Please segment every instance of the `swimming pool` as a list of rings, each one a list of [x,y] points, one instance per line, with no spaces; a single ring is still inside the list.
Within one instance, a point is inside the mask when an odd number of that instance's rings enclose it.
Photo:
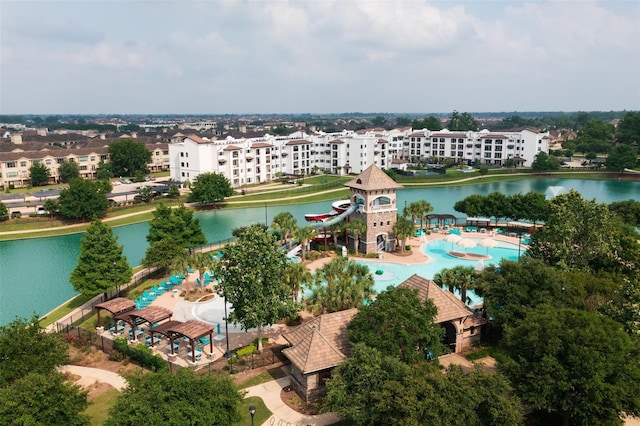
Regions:
[[[425,244],[422,248],[424,253],[430,258],[429,262],[418,264],[402,264],[379,261],[358,260],[358,262],[368,266],[374,278],[376,292],[384,291],[389,285],[397,286],[411,276],[417,274],[425,278],[433,279],[434,275],[444,269],[460,265],[465,266],[478,266],[478,261],[459,258],[449,255],[448,251],[452,250],[459,251],[464,251],[454,243],[446,242],[443,238]],[[518,245],[499,241],[497,247],[489,248],[478,246],[464,250],[465,252],[491,256],[491,259],[482,261],[483,265],[497,264],[503,259],[518,260]],[[482,299],[470,291],[467,294],[471,301],[470,305],[481,303]],[[376,274],[376,271],[381,271],[381,274]],[[476,242],[480,240],[471,238]],[[521,254],[525,250],[521,248]]]

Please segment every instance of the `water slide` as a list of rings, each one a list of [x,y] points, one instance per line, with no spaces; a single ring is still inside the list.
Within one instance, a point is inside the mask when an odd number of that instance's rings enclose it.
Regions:
[[[361,202],[351,204],[342,212],[330,215],[325,219],[321,221],[316,222],[311,225],[314,229],[320,229],[329,227],[344,220],[348,216],[355,212],[359,207],[364,204]]]

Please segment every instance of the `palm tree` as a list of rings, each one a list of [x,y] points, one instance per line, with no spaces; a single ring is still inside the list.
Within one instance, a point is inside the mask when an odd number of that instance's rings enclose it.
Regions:
[[[300,290],[311,282],[312,278],[312,275],[303,263],[288,262],[283,274],[283,280],[290,286],[292,293],[292,298],[294,301],[298,301]]]
[[[416,201],[417,202],[412,202],[405,206],[403,210],[403,216],[407,217],[411,217],[411,222],[415,227],[416,219],[421,217],[422,215],[422,209],[418,202]]]
[[[428,201],[424,200],[418,200],[417,203],[419,207],[420,215],[419,213],[420,223],[420,228],[423,229],[424,227],[424,221],[426,217],[429,212],[433,211],[433,207]]]
[[[191,259],[191,258],[185,250],[179,255],[172,259],[169,267],[170,273],[175,274],[186,274],[185,283],[185,288],[186,294],[185,299],[188,300],[190,292],[188,274],[187,267],[188,269]]]
[[[316,272],[311,287],[312,294],[307,300],[307,309],[316,314],[335,312],[362,306],[364,300],[369,300],[375,294],[373,277],[367,266],[358,263],[343,257],[336,257],[326,264]]]
[[[470,300],[467,296],[467,291],[475,288],[476,282],[478,275],[473,266],[456,266],[452,268],[444,269],[440,272],[435,274],[433,281],[441,287],[447,286],[449,291],[453,293],[456,289],[460,291],[460,298],[463,303],[469,303]]]
[[[295,219],[291,213],[287,212],[281,212],[276,215],[273,219],[271,226],[271,228],[275,229],[280,231],[282,240],[285,243],[289,243],[290,238],[297,227],[297,223]]]
[[[310,240],[312,240],[316,234],[316,230],[310,226],[304,226],[306,227],[301,227],[294,230],[294,238],[301,246],[301,258],[306,261],[306,248]]]
[[[194,268],[198,269],[200,282],[204,283],[204,275],[205,271],[212,268],[215,262],[209,253],[197,253],[191,257],[191,264]],[[204,288],[204,284],[200,287],[200,291],[202,292]]]
[[[401,241],[401,252],[403,253],[405,252],[406,240],[408,238],[413,234],[414,228],[413,223],[407,218],[403,216],[398,215],[396,223],[393,227],[393,231],[397,239]]]
[[[335,223],[329,227],[329,231],[331,234],[333,238],[333,242],[335,247],[339,246],[337,241],[339,234],[343,232],[345,227],[345,222],[337,222],[339,223]]]
[[[359,236],[363,233],[367,231],[367,225],[362,219],[356,218],[352,220],[347,224],[347,231],[353,234],[355,242],[355,255],[358,256]]]

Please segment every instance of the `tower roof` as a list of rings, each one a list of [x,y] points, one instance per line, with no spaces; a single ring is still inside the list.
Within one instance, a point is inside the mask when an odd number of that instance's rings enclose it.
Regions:
[[[369,191],[369,190],[392,189],[399,189],[404,187],[397,183],[392,179],[383,171],[375,165],[371,165],[358,176],[350,181],[344,184],[344,186],[351,188]]]

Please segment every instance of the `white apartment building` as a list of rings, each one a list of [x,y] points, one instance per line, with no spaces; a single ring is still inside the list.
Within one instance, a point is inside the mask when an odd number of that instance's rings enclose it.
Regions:
[[[516,132],[500,132],[492,133],[487,130],[462,132],[453,132],[446,130],[436,131],[423,130],[411,133],[404,141],[403,158],[410,160],[415,158],[422,159],[436,158],[441,160],[445,158],[452,158],[458,163],[492,165],[504,165],[507,159],[514,159],[517,167],[529,167],[539,152],[549,153],[549,134],[536,132],[528,129]]]
[[[182,182],[192,181],[201,173],[215,172],[226,176],[234,187],[270,181],[281,175],[294,174],[304,174],[327,171],[333,174],[359,174],[373,164],[383,169],[391,168],[393,160],[423,160],[453,158],[458,162],[494,165],[503,165],[506,159],[513,158],[518,166],[530,166],[537,152],[548,152],[549,138],[548,133],[537,133],[531,130],[495,133],[485,130],[478,132],[451,132],[446,130],[435,132],[427,130],[413,131],[409,128],[388,130],[376,129],[361,132],[347,131],[332,133],[312,133],[296,132],[288,136],[275,136],[267,134],[263,137],[234,139],[230,137],[223,140],[212,140],[193,135],[175,135],[169,145],[170,179]]]

